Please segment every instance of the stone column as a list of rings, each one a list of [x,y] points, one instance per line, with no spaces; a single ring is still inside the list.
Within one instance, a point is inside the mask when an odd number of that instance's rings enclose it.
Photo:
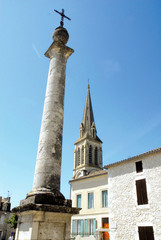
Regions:
[[[54,41],[45,54],[46,57],[50,58],[50,64],[48,78],[44,108],[41,127],[36,165],[34,178],[33,189],[28,195],[31,195],[39,193],[52,192],[59,192],[60,190],[61,163],[62,147],[63,118],[64,112],[64,99],[65,81],[66,63],[68,58],[74,51],[74,50],[66,46],[69,36],[67,30],[59,26],[53,33],[53,39]]]
[[[64,27],[59,27],[54,31],[53,36],[54,41],[45,54],[46,57],[50,58],[50,63],[47,87],[42,120],[39,142],[37,158],[35,171],[33,188],[31,192],[27,194],[26,199],[21,200],[20,204],[21,205],[11,210],[18,215],[18,224],[16,232],[16,240],[22,240],[26,239],[31,240],[70,240],[71,216],[78,213],[80,209],[72,208],[72,204],[71,200],[66,200],[64,196],[60,192],[61,161],[62,145],[63,118],[64,112],[64,101],[65,79],[66,63],[69,56],[73,53],[73,49],[66,46],[69,36],[67,31]]]

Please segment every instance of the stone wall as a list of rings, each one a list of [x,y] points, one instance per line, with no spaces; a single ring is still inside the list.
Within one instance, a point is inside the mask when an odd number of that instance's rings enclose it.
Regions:
[[[11,232],[15,232],[15,230],[11,228],[10,229],[10,225],[6,223],[12,215],[10,211],[11,203],[10,204],[10,199],[9,197],[7,198],[2,199],[2,197],[0,197],[0,240],[7,240],[11,234]]]
[[[142,157],[128,161],[109,167],[108,171],[109,179],[109,205],[110,227],[110,240],[139,240],[138,231],[138,226],[153,226],[155,240],[161,239],[161,186],[160,182],[161,178],[161,153],[158,152]],[[141,179],[146,179],[148,199],[148,204],[142,205],[138,205],[137,201],[136,190],[136,186],[135,181]],[[135,161],[142,161],[143,165],[143,172],[139,173],[136,173]]]
[[[70,225],[71,218],[71,214],[65,213],[50,212],[36,211],[30,211],[32,210],[20,213],[19,214],[19,221],[20,223],[16,231],[16,235],[15,240],[45,240],[52,240],[50,239],[59,240],[69,240],[71,223]]]

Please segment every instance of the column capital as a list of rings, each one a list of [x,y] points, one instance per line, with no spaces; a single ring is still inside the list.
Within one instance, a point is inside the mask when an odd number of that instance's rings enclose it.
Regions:
[[[61,53],[65,56],[66,60],[71,56],[74,51],[73,49],[66,46],[60,42],[53,42],[46,52],[45,53],[44,55],[49,58],[50,58],[50,59],[54,57],[56,53]]]
[[[67,41],[68,43],[69,35],[66,29],[62,27],[58,27],[58,29],[57,27],[53,33],[53,37],[52,35],[54,41],[53,42],[46,52],[45,51],[45,56],[49,58],[53,58],[56,52],[57,53],[61,53],[65,56],[66,60],[67,60],[70,55],[71,57],[71,55],[74,51],[74,50],[66,46]]]

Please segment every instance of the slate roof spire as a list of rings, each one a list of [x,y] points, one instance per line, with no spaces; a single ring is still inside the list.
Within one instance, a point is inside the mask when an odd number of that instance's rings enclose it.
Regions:
[[[80,126],[80,136],[76,142],[75,141],[74,160],[73,178],[76,179],[83,176],[86,176],[95,171],[101,170],[102,168],[102,142],[97,135],[96,127],[95,126],[94,117],[90,93],[90,87],[88,83],[88,86],[86,100],[85,106],[84,108],[83,119]]]
[[[91,135],[91,132],[92,128],[95,128],[94,117],[93,112],[91,99],[90,92],[90,87],[88,83],[88,87],[85,106],[84,110],[83,119],[83,120],[81,124],[81,128],[83,128],[83,133],[87,133]],[[96,129],[95,130],[96,132]]]

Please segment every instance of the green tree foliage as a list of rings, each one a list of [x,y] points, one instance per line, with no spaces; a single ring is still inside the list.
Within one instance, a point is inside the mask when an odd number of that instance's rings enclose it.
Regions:
[[[8,224],[10,224],[10,227],[16,229],[18,220],[18,216],[16,214],[12,214],[12,216],[5,222]]]

